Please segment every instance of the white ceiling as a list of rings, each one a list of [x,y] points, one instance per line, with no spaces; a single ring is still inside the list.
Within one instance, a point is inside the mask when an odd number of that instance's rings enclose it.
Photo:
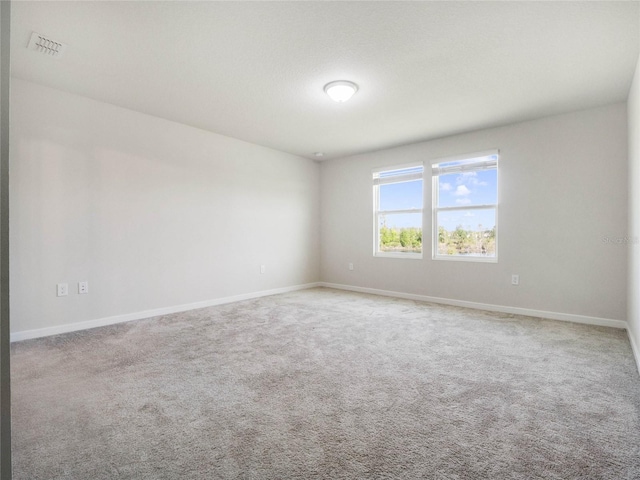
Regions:
[[[14,1],[12,5],[12,69],[13,76],[309,158],[318,150],[332,158],[625,100],[631,83],[639,48],[639,2],[327,2],[323,1],[295,2],[36,2]],[[56,60],[26,48],[33,30],[69,45],[63,57]],[[361,88],[349,103],[335,104],[322,91],[326,82],[343,79],[355,81]]]

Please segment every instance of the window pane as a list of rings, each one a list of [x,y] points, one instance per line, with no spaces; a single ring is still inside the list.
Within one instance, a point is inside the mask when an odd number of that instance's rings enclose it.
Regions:
[[[379,198],[381,211],[395,210],[422,209],[423,205],[422,180],[411,181],[391,184],[384,184],[379,186]]]
[[[438,176],[438,207],[443,207],[473,205],[489,205],[497,203],[497,169],[491,169],[487,170],[483,170],[442,175]]]
[[[379,220],[379,252],[385,252],[412,253],[422,253],[422,213],[411,213],[409,214],[380,214],[378,218]]]
[[[438,234],[437,255],[495,257],[496,247],[496,209],[482,209],[480,210],[437,211],[437,228]]]

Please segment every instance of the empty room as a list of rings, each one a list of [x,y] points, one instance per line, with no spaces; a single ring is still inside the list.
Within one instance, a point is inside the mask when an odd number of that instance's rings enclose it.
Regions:
[[[0,477],[4,480],[109,479],[640,479],[640,1],[514,2],[280,1],[4,1],[0,1],[0,411]]]

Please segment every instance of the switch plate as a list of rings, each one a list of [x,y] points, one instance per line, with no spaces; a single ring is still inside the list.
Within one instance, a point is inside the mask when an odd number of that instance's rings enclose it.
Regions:
[[[57,296],[59,297],[68,295],[68,284],[66,283],[60,283],[58,284],[57,285]]]
[[[260,272],[261,274],[265,274],[266,270],[266,265],[261,265],[260,268]]]
[[[87,294],[88,292],[88,282],[86,281],[82,281],[78,283],[78,293],[81,294]]]
[[[515,274],[512,275],[512,279],[511,281],[512,285],[517,286],[519,285],[519,275]]]
[[[348,269],[351,271],[355,270],[354,269],[354,265],[353,263],[349,263],[348,265]]]

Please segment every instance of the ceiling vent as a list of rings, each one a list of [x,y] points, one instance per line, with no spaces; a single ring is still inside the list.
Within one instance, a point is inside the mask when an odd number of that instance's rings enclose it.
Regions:
[[[47,55],[53,57],[57,58],[61,57],[66,49],[66,45],[53,40],[35,32],[33,32],[31,36],[30,41],[27,48]]]

